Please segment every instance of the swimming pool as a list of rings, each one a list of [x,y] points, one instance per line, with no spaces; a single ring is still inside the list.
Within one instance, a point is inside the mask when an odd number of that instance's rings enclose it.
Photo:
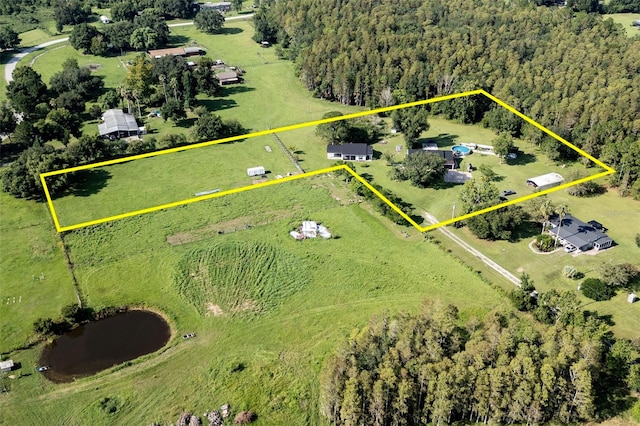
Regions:
[[[460,145],[456,145],[451,148],[452,152],[453,150],[454,155],[458,156],[463,157],[472,153],[471,149],[465,146]]]

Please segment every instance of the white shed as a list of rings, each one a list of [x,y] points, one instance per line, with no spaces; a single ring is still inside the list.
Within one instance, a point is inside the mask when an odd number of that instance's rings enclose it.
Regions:
[[[105,24],[111,23],[111,19],[104,15],[101,15],[100,18],[99,18],[102,23]]]
[[[635,303],[635,302],[638,298],[638,296],[636,294],[632,293],[628,295],[628,302],[631,303]]]
[[[564,178],[558,173],[552,172],[547,174],[531,178],[526,181],[527,184],[537,190],[543,190],[557,186],[564,182]]]
[[[0,364],[0,372],[5,373],[9,372],[13,369],[14,365],[14,362],[11,360],[7,360],[5,361],[1,361]]]
[[[260,166],[256,167],[248,168],[247,171],[248,176],[252,177],[255,176],[260,176],[265,174],[265,169],[263,166]]]

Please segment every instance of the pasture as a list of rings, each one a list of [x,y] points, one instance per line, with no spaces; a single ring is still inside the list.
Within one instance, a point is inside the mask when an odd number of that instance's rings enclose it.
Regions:
[[[179,334],[196,331],[197,338],[187,341],[177,338],[164,351],[70,384],[53,385],[37,374],[11,381],[11,391],[0,404],[3,421],[12,424],[49,422],[71,424],[94,424],[174,422],[182,409],[200,413],[228,402],[235,410],[252,409],[259,413],[259,424],[305,424],[321,422],[316,404],[318,391],[317,375],[324,359],[352,329],[364,325],[373,313],[415,310],[424,297],[459,305],[465,319],[504,303],[498,293],[472,271],[420,236],[406,238],[393,231],[398,227],[346,199],[336,200],[335,193],[344,193],[343,184],[327,175],[303,181],[297,181],[92,227],[67,234],[65,238],[82,292],[92,307],[124,304],[151,306],[166,313]],[[268,295],[270,307],[258,316],[209,315],[193,303],[205,299],[200,291],[181,292],[173,283],[182,261],[192,253],[215,252],[216,247],[262,246],[266,241],[276,258],[285,261],[281,274],[296,286],[279,288],[275,279]],[[296,241],[287,233],[306,218],[326,224],[338,239]],[[15,360],[22,360],[25,371],[31,369],[40,347],[10,354]],[[121,401],[116,413],[108,414],[99,409],[99,401],[106,396]],[[249,266],[256,260],[249,256],[229,267],[229,271]]]
[[[615,22],[622,25],[628,36],[632,37],[640,35],[640,29],[637,27],[633,27],[632,23],[637,20],[640,20],[640,14],[636,13],[619,13],[615,14],[611,14],[603,15],[603,19],[611,18]]]

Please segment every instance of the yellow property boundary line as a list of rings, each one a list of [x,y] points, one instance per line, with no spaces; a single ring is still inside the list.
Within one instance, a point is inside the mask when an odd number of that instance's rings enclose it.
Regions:
[[[336,117],[316,120],[227,138],[121,158],[54,171],[42,173],[40,177],[48,205],[57,231],[63,232],[124,218],[152,212],[250,190],[340,170],[345,170],[364,185],[412,225],[421,232],[425,232],[488,212],[570,187],[582,183],[615,173],[615,170],[559,136],[504,102],[482,89],[475,90],[387,107],[353,113]],[[394,204],[385,197],[368,182],[346,165],[334,166],[272,181],[265,182],[183,200],[67,226],[61,227],[46,183],[46,177],[110,165],[213,145],[309,127],[321,124],[350,119],[453,99],[465,97],[474,95],[483,95],[590,160],[606,171],[512,200],[471,213],[426,226],[419,225]]]

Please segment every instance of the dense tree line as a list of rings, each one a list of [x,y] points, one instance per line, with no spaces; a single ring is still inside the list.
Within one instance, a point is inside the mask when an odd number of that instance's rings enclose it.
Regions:
[[[276,37],[289,58],[295,62],[300,79],[316,96],[356,105],[381,106],[479,88],[487,90],[576,144],[587,152],[608,162],[619,171],[611,180],[626,194],[630,191],[640,198],[638,154],[625,154],[640,151],[640,56],[640,40],[626,37],[623,27],[597,15],[573,11],[583,7],[577,3],[567,9],[540,7],[528,2],[494,2],[487,0],[385,0],[379,1],[349,0],[327,4],[309,0],[290,0],[277,3],[261,11],[255,24],[257,38]],[[476,97],[434,105],[432,111],[463,122],[482,122],[496,130],[528,139],[542,147],[555,160],[562,161],[576,157],[571,151],[501,108]]]
[[[418,314],[374,317],[364,329],[353,332],[350,338],[326,364],[321,379],[321,411],[330,421],[338,425],[414,425],[431,423],[478,422],[531,424],[555,421],[566,423],[594,420],[614,413],[629,390],[638,387],[640,369],[631,366],[638,353],[629,341],[617,340],[597,316],[583,313],[563,299],[550,302],[564,308],[563,315],[550,325],[535,323],[509,312],[499,311],[488,314],[482,321],[472,318],[463,324],[455,307],[425,303]]]

